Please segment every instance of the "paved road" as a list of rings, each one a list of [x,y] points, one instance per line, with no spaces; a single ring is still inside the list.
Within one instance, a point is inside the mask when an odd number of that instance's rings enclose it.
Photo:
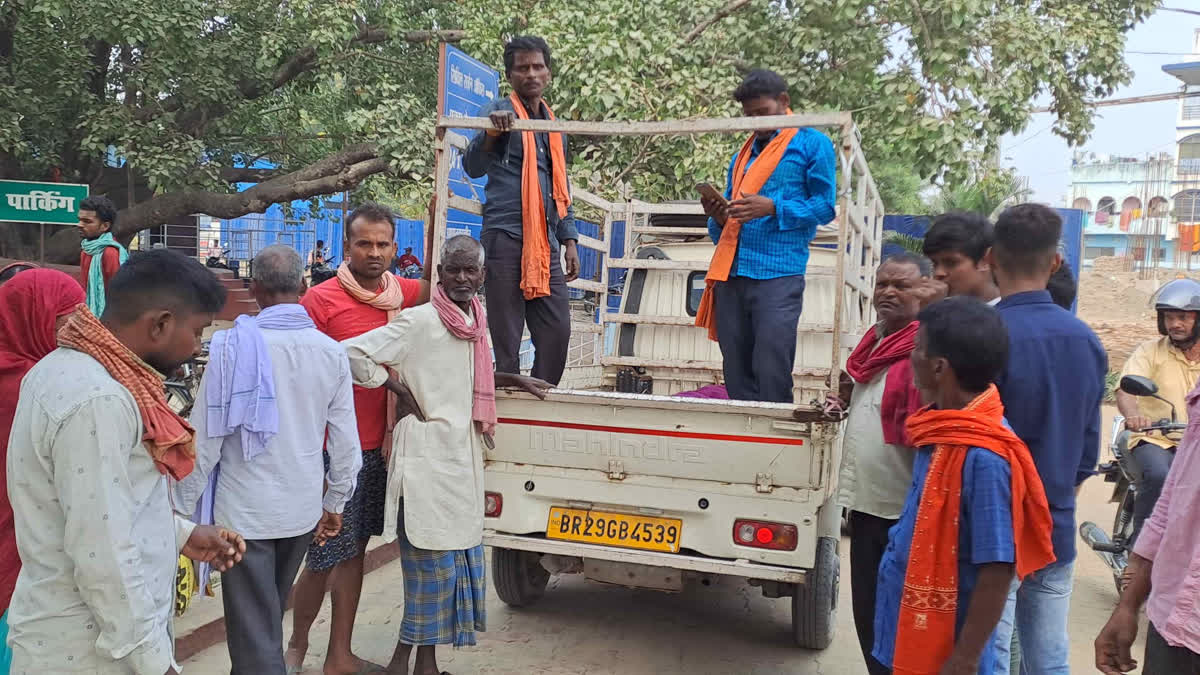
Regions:
[[[488,597],[489,629],[475,649],[444,650],[440,666],[455,675],[516,673],[570,675],[688,673],[693,675],[740,673],[760,675],[815,673],[826,675],[858,675],[864,672],[851,619],[847,562],[847,542],[842,543],[843,570],[837,633],[833,646],[822,652],[810,652],[788,646],[789,601],[764,599],[758,591],[732,581],[707,588],[697,587],[676,595],[608,587],[572,576],[554,580],[543,601],[531,608],[516,611],[503,605],[492,591]],[[1078,561],[1072,615],[1072,673],[1093,672],[1092,642],[1117,600],[1111,576],[1095,554],[1083,550]],[[401,614],[402,585],[398,562],[368,575],[354,645],[360,656],[385,663],[392,652]],[[1111,522],[1114,506],[1107,504],[1110,487],[1096,479],[1085,485],[1080,504],[1080,518]],[[229,664],[223,643],[199,654],[184,664],[188,673],[228,673]],[[319,673],[328,627],[328,602],[315,628],[307,672]]]

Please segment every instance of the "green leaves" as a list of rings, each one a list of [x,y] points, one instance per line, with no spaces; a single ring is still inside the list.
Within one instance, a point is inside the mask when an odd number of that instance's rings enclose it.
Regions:
[[[586,120],[657,120],[741,114],[730,94],[749,68],[770,67],[788,78],[795,111],[853,110],[872,166],[900,165],[910,178],[890,177],[903,188],[914,179],[956,183],[977,175],[1003,135],[1025,126],[1033,98],[1046,94],[1059,117],[1054,131],[1077,143],[1092,129],[1088,100],[1108,95],[1131,77],[1121,56],[1126,32],[1155,8],[1156,0],[977,0],[753,2],[707,25],[727,0],[548,0],[503,4],[482,0],[255,0],[38,0],[14,5],[14,55],[0,70],[0,167],[24,177],[39,177],[57,168],[66,181],[97,181],[110,152],[127,160],[151,191],[232,190],[218,175],[238,157],[267,159],[285,169],[301,169],[351,143],[375,142],[391,171],[358,187],[365,194],[383,196],[412,216],[422,213],[431,188],[432,124],[436,102],[436,47],[398,38],[409,30],[462,29],[469,33],[463,49],[500,69],[503,43],[515,33],[543,35],[553,49],[554,79],[547,97],[562,117]],[[627,184],[640,199],[691,198],[695,181],[724,183],[728,159],[742,140],[726,134],[688,138],[572,138],[574,181],[612,198]],[[893,209],[902,206],[902,197],[884,197]],[[700,25],[707,26],[689,43],[684,39]]]

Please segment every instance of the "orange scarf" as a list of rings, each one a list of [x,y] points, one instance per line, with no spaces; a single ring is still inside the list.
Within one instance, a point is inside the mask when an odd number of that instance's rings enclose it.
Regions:
[[[1051,540],[1052,522],[1044,489],[1027,446],[1003,423],[1004,408],[994,384],[962,410],[937,410],[927,407],[908,418],[907,427],[913,447],[935,446],[919,504],[901,602],[893,666],[894,675],[921,675],[938,672],[953,651],[958,603],[958,551],[963,467],[969,446],[985,448],[1008,461],[1011,468],[1012,508],[1016,572],[1021,579],[1055,561]]]
[[[736,158],[732,174],[731,202],[750,194],[756,194],[773,173],[798,129],[793,128],[779,131],[765,147],[747,171],[755,139],[754,134],[744,143]],[[742,224],[734,218],[727,218],[706,276],[706,287],[696,314],[695,325],[707,329],[709,339],[714,341],[718,339],[713,292],[716,283],[727,281],[736,255],[738,240]]]
[[[59,345],[87,354],[101,363],[111,376],[132,395],[139,410],[144,429],[142,441],[160,472],[180,481],[193,471],[195,460],[194,429],[168,406],[163,383],[165,378],[122,344],[84,305],[79,305],[57,335]]]
[[[550,296],[550,283],[551,250],[548,234],[548,225],[538,172],[536,136],[532,131],[521,131],[523,154],[522,177],[522,221],[523,243],[520,286],[526,300]],[[567,177],[564,146],[561,132],[550,132],[549,137],[553,197],[559,218],[565,218],[571,202]],[[509,96],[517,118],[524,120],[529,119],[529,115],[515,91]],[[556,119],[550,107],[543,101],[549,121]]]

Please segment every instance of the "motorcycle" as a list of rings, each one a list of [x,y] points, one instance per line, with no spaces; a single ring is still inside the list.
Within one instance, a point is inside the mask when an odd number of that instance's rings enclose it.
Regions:
[[[216,269],[222,269],[231,270],[227,259],[230,249],[225,249],[218,255],[211,255],[206,258],[206,267]]]
[[[336,276],[336,270],[327,263],[323,262],[312,265],[310,269],[311,285],[315,286],[323,282]]]
[[[1129,445],[1132,433],[1124,427],[1124,417],[1118,415],[1114,420],[1110,449],[1115,459],[1099,465],[1098,470],[1106,482],[1115,484],[1110,502],[1118,505],[1111,532],[1107,533],[1098,525],[1090,521],[1083,522],[1079,527],[1080,536],[1111,570],[1118,593],[1122,591],[1122,576],[1128,564],[1132,543],[1134,508],[1141,471]],[[1130,375],[1122,378],[1119,384],[1120,390],[1133,396],[1155,398],[1165,402],[1171,407],[1171,418],[1161,420],[1138,433],[1167,433],[1184,431],[1188,424],[1177,422],[1175,406],[1158,395],[1157,385],[1148,378]]]

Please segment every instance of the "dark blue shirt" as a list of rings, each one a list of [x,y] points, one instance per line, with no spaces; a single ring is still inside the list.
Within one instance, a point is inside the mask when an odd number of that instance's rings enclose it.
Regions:
[[[489,178],[485,188],[485,200],[482,219],[483,232],[501,230],[518,239],[523,237],[521,188],[524,151],[524,145],[519,134],[513,132],[505,133],[498,138],[491,152],[483,151],[486,131],[480,130],[471,141],[463,157],[463,168],[469,177],[478,178],[486,174]],[[559,243],[578,239],[573,208],[569,206],[566,217],[560,219],[553,199],[551,154],[548,133],[535,133],[535,144],[538,154],[538,173],[547,221],[548,237],[552,251],[557,250]],[[484,117],[497,110],[513,111],[512,102],[506,97],[491,102],[480,109],[479,116]],[[532,118],[547,119],[544,107]],[[567,138],[563,134],[564,156],[567,156]]]
[[[1006,460],[987,449],[972,447],[967,450],[962,472],[962,485],[958,540],[958,594],[956,620],[956,637],[964,625],[981,566],[994,563],[1014,563],[1015,553],[1012,513],[1011,468]],[[889,541],[880,565],[877,589],[873,655],[878,661],[889,668],[893,665],[901,601],[919,505],[933,455],[932,446],[918,449],[914,462],[914,477],[899,520],[889,532]],[[978,674],[991,674],[996,666],[995,639],[989,639],[980,657]],[[906,645],[909,650],[920,645]]]
[[[1075,488],[1094,472],[1099,453],[1101,414],[1100,407],[1105,394],[1107,355],[1099,340],[1090,328],[1072,314],[1053,303],[1047,291],[1018,293],[1005,298],[996,307],[1008,327],[1010,350],[1007,367],[996,383],[1003,401],[1006,417],[1017,436],[1027,444],[1045,489],[1054,525],[1052,539],[1057,562],[1072,562],[1076,557]]]
[[[775,169],[757,194],[770,198],[775,204],[775,214],[743,222],[739,235],[737,252],[730,275],[762,280],[805,274],[811,244],[818,227],[832,221],[835,216],[836,156],[831,139],[816,129],[800,128],[790,142]],[[732,199],[733,172],[739,155],[735,152],[727,171],[725,199]],[[757,139],[752,146],[748,171],[767,144]],[[708,230],[713,242],[718,243],[723,228],[710,218],[708,222]]]

